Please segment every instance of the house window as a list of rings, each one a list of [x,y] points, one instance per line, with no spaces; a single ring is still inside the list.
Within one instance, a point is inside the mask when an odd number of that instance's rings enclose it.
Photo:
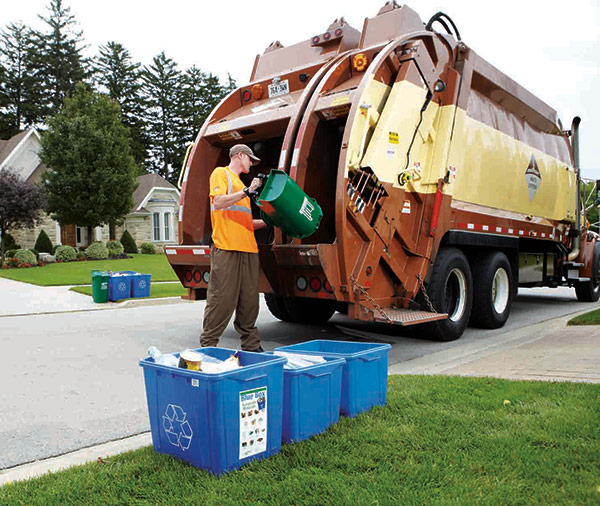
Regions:
[[[171,219],[170,217],[171,213],[167,212],[165,212],[163,216],[164,216],[164,240],[169,242],[170,238],[170,223]]]
[[[153,240],[156,241],[160,241],[160,213],[153,213]]]

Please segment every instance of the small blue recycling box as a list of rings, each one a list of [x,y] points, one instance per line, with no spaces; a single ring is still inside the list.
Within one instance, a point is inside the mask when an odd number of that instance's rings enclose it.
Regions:
[[[227,372],[210,374],[196,371],[159,365],[150,357],[139,361],[143,369],[153,446],[155,451],[171,455],[218,475],[234,470],[253,460],[262,459],[280,452],[281,444],[283,384],[283,365],[287,359],[266,354],[236,351],[242,367]],[[224,361],[230,357],[236,350],[206,347],[195,350]]]
[[[131,278],[131,293],[132,297],[141,298],[150,296],[150,292],[151,274],[142,274],[135,272]]]
[[[331,425],[339,421],[341,394],[342,370],[345,363],[344,359],[328,357],[326,363],[294,369],[284,369],[284,382],[282,441],[288,443],[301,441],[323,432]]]
[[[109,279],[109,301],[116,301],[129,298],[131,297],[131,287],[132,271],[124,271],[122,272],[111,273]]]
[[[387,344],[337,341],[327,340],[315,340],[293,345],[276,348],[276,351],[293,352],[336,358],[344,358],[345,362],[342,373],[341,400],[340,410],[341,414],[352,417],[377,405],[385,405],[387,392],[388,353],[391,346]]]

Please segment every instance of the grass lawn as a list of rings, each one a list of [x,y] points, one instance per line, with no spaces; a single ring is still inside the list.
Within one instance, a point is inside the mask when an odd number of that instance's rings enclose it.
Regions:
[[[599,309],[586,313],[569,320],[568,325],[600,325],[600,309]]]
[[[28,481],[10,484],[0,488],[0,505],[74,505],[123,504],[255,505],[260,504],[370,505],[445,504],[451,505],[566,504],[600,504],[600,433],[597,428],[600,417],[600,384],[533,382],[435,376],[394,376],[389,379],[388,405],[352,419],[343,418],[325,433],[302,443],[283,446],[280,454],[219,478],[165,455],[157,454],[149,447]]]
[[[82,285],[91,284],[91,271],[95,269],[102,270],[122,271],[128,270],[152,274],[152,281],[174,281],[178,280],[165,255],[151,255],[133,254],[131,259],[88,261],[50,264],[43,267],[16,269],[0,270],[0,277],[42,286]]]
[[[173,297],[185,295],[187,294],[187,290],[178,282],[176,283],[159,283],[161,284],[151,283],[150,288],[150,296],[147,298],[154,298]],[[92,296],[92,286],[79,286],[69,289],[72,291]],[[131,299],[123,299],[127,301]]]

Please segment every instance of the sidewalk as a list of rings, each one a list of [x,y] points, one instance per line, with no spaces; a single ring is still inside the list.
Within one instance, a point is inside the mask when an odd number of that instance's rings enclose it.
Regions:
[[[436,374],[470,376],[487,376],[515,380],[519,379],[532,380],[587,382],[600,383],[600,326],[567,326],[567,322],[578,314],[589,312],[589,308],[578,313],[543,322],[497,336],[492,344],[474,343],[435,353],[393,365],[389,369],[389,374]]]
[[[41,286],[0,278],[0,317],[9,316],[21,316],[82,311],[90,311],[121,308],[143,305],[155,305],[169,303],[187,302],[178,297],[172,297],[160,299],[135,299],[119,303],[113,302],[98,304],[94,303],[92,297],[82,294],[70,291],[71,286]]]

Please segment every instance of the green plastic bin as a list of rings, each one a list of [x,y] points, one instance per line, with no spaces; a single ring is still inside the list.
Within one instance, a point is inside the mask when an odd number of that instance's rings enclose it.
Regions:
[[[92,270],[92,287],[93,301],[96,303],[104,303],[108,302],[109,284],[109,274],[98,270]]]
[[[304,192],[288,174],[280,170],[274,169],[270,173],[256,202],[261,209],[261,217],[268,225],[278,227],[287,235],[299,238],[303,238],[311,235],[318,229],[323,214],[321,208],[315,199],[308,197]]]

